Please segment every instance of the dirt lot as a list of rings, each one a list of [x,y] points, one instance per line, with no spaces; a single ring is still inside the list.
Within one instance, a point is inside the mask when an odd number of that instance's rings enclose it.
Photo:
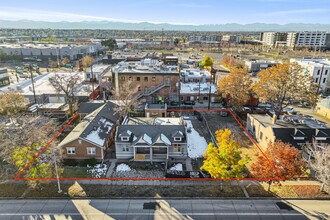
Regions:
[[[259,150],[252,142],[248,137],[243,130],[235,120],[230,114],[226,117],[221,117],[219,113],[203,113],[204,116],[207,121],[211,131],[213,134],[218,130],[227,128],[231,130],[232,132],[232,138],[241,144],[241,151],[243,155],[248,155],[251,159],[250,163],[246,166],[249,168],[249,164],[253,162],[256,157],[255,155],[260,152]]]

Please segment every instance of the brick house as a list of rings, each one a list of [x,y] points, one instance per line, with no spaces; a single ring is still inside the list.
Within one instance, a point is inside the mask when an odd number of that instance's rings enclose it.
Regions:
[[[114,114],[113,108],[115,107],[115,104],[111,102],[107,102],[97,109],[91,113],[85,116],[81,121],[66,137],[59,145],[62,151],[62,159],[74,159],[81,160],[85,159],[94,158],[100,161],[104,159],[105,152],[108,150],[114,138],[116,128],[120,123],[120,118],[118,114]]]

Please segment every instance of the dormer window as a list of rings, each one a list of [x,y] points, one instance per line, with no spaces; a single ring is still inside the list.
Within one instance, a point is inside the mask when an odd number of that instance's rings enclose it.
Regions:
[[[315,140],[318,141],[326,141],[327,139],[327,137],[315,137]]]
[[[181,141],[181,137],[174,137],[174,141]]]
[[[129,141],[129,137],[121,137],[121,141]]]
[[[306,138],[304,137],[293,137],[294,140],[304,140]]]

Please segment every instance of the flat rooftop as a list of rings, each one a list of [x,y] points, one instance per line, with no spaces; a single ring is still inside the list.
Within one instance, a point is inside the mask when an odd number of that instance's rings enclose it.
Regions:
[[[180,92],[182,94],[208,94],[209,92],[210,87],[210,83],[181,83],[181,87]],[[217,87],[215,84],[211,84],[211,94],[213,94],[217,91]]]
[[[289,115],[285,114],[280,116],[280,120],[278,118],[274,124],[272,118],[270,115],[266,114],[261,115],[259,114],[248,114],[250,115],[255,119],[259,121],[263,126],[268,127],[268,126],[276,128],[330,128],[329,122],[317,120],[313,116],[302,114],[293,115]]]

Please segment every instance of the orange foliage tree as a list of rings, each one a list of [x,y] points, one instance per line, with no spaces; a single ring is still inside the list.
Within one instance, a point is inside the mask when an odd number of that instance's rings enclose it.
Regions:
[[[263,102],[270,102],[274,111],[278,118],[282,111],[292,100],[299,101],[305,101],[311,104],[315,104],[317,100],[317,96],[318,86],[312,82],[312,78],[308,75],[303,72],[307,70],[304,70],[298,63],[286,63],[282,64],[279,64],[270,68],[265,69],[258,74],[259,81],[254,85],[253,90]]]
[[[218,81],[218,90],[222,95],[223,98],[225,98],[229,99],[229,105],[233,106],[236,109],[240,109],[243,105],[247,103],[251,97],[252,80],[246,69],[238,68],[232,68],[230,73]]]
[[[270,142],[267,149],[265,153],[268,158],[275,167],[278,173],[277,173],[274,168],[269,162],[263,155],[257,154],[257,160],[251,164],[251,170],[250,168],[251,174],[255,177],[259,178],[268,179],[269,177],[268,185],[268,191],[270,191],[270,187],[272,183],[272,179],[282,177],[284,180],[293,179],[300,176],[304,173],[305,168],[305,164],[302,159],[302,155],[296,148],[291,146],[290,144],[284,143],[280,141]]]

